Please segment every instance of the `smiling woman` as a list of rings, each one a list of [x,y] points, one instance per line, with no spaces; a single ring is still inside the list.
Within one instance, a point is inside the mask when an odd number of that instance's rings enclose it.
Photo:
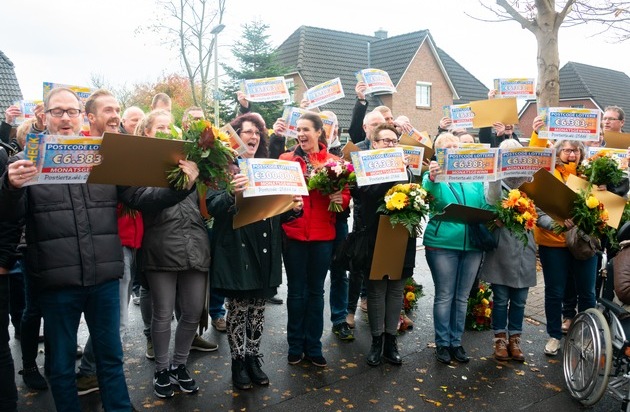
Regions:
[[[308,200],[304,203],[303,216],[283,224],[283,229],[287,238],[283,254],[288,283],[287,306],[288,319],[287,330],[287,338],[289,346],[288,357],[288,364],[297,364],[305,357],[315,366],[324,367],[328,364],[323,356],[321,338],[323,331],[324,283],[331,259],[336,231],[335,226],[337,217],[335,212],[328,211],[330,202],[338,203],[342,210],[348,207],[350,196],[349,189],[345,189],[326,196],[316,189],[310,190]],[[318,114],[308,111],[300,117],[297,124],[299,146],[292,152],[283,153],[279,159],[297,161],[301,166],[302,172],[307,178],[319,167],[331,159],[338,160],[339,158],[328,153],[322,120]]]

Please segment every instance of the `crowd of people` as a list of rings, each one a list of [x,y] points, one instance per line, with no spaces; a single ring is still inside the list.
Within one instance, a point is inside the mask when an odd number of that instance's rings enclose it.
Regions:
[[[152,137],[175,130],[170,98],[164,94],[155,95],[149,114],[134,106],[122,111],[114,95],[106,90],[96,90],[84,103],[70,88],[54,88],[35,111],[36,116],[20,125],[14,138],[9,137],[11,121],[20,114],[16,105],[7,108],[2,129],[0,204],[0,299],[1,303],[0,410],[15,410],[17,398],[13,361],[8,343],[10,318],[22,350],[22,377],[26,386],[37,391],[50,388],[58,411],[80,411],[79,396],[99,390],[105,411],[133,411],[123,370],[123,340],[127,332],[129,300],[139,303],[146,340],[146,358],[154,361],[153,391],[158,398],[171,398],[175,389],[192,394],[200,389],[187,367],[190,350],[215,351],[219,346],[197,334],[209,313],[214,328],[226,333],[231,357],[231,380],[239,391],[270,383],[263,366],[261,347],[267,302],[284,303],[276,297],[285,268],[287,285],[287,363],[293,366],[305,361],[322,368],[327,366],[321,340],[324,328],[325,280],[330,272],[329,302],[332,331],[341,341],[353,341],[357,306],[367,312],[372,343],[365,361],[371,366],[403,363],[396,340],[400,322],[411,328],[414,322],[402,312],[405,279],[413,277],[418,239],[412,235],[407,243],[401,279],[369,279],[383,195],[395,184],[418,181],[435,199],[436,211],[451,203],[488,209],[510,190],[518,188],[524,179],[507,179],[490,183],[447,183],[435,178],[443,171],[435,158],[428,160],[420,177],[408,170],[405,181],[347,188],[325,195],[314,188],[306,197],[294,196],[290,211],[235,229],[232,225],[236,201],[250,182],[235,163],[229,166],[230,186],[209,188],[204,199],[194,187],[200,171],[194,162],[181,160],[178,166],[189,179],[186,189],[175,189],[85,184],[25,185],[38,171],[24,153],[26,133],[100,136],[106,132]],[[501,361],[526,361],[520,344],[528,289],[536,284],[536,260],[538,251],[544,275],[548,341],[543,352],[551,357],[558,353],[562,336],[575,313],[594,306],[597,259],[575,260],[566,247],[564,236],[553,232],[554,221],[540,209],[537,226],[525,245],[500,223],[492,235],[500,241],[495,250],[485,252],[470,242],[465,222],[443,221],[430,214],[421,239],[434,284],[433,320],[437,361],[446,364],[470,361],[462,342],[469,295],[479,279],[489,282],[495,295],[492,319],[494,357]],[[274,158],[298,162],[305,178],[328,160],[341,158],[339,127],[335,113],[325,112],[335,122],[328,136],[318,112],[306,112],[297,121],[297,146],[286,149],[286,122],[279,118],[270,129],[239,92],[240,113],[230,123],[246,147],[240,158]],[[349,138],[362,150],[396,147],[401,134],[413,129],[407,117],[394,117],[389,107],[381,106],[369,111],[363,82],[358,82]],[[332,258],[348,235],[350,215],[353,230],[367,232],[368,258],[363,266],[346,269]],[[586,153],[581,141],[556,141],[556,179],[566,182]],[[497,124],[479,131],[479,142],[502,148],[522,147],[512,125]],[[466,129],[453,129],[450,118],[441,118],[433,148],[453,148],[476,140]],[[625,119],[620,107],[608,107],[603,115],[603,130],[621,131]],[[189,107],[180,122],[183,131],[205,116],[200,107]],[[91,334],[84,349],[77,345],[77,332],[82,315]],[[38,340],[43,339],[46,347],[43,376],[36,363]],[[536,117],[530,146],[548,146],[548,142],[536,136],[543,120]],[[210,230],[199,209],[203,203],[213,218]],[[89,123],[89,133],[81,131],[84,112]],[[627,177],[622,188],[608,188],[627,195]],[[342,212],[330,211],[330,203],[336,203]],[[44,337],[38,336],[42,317],[44,321]],[[173,346],[171,322],[176,317]],[[571,219],[559,223],[572,227]],[[77,372],[77,356],[83,355]]]

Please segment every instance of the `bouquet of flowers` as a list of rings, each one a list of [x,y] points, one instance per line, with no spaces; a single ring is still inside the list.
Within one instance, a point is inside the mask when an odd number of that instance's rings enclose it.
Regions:
[[[507,197],[503,198],[495,207],[498,218],[509,231],[526,245],[528,241],[526,234],[534,228],[536,224],[538,216],[534,203],[526,194],[518,189],[513,189],[508,192]]]
[[[613,157],[610,151],[605,150],[601,150],[591,157],[584,160],[578,169],[578,172],[585,176],[588,181],[593,184],[598,186],[611,184],[616,185],[620,183],[624,176],[620,161]]]
[[[490,329],[491,325],[491,317],[493,304],[492,297],[492,291],[488,283],[481,281],[479,283],[479,288],[475,296],[469,298],[468,302],[466,318],[466,328],[470,330],[475,330],[482,331]]]
[[[605,236],[612,238],[613,230],[606,224],[609,219],[609,214],[603,203],[598,200],[595,196],[584,191],[580,191],[572,209],[572,219],[574,223],[585,235],[598,237]],[[566,227],[557,224],[554,229],[555,233],[559,234],[567,231]]]
[[[435,198],[419,184],[415,183],[409,183],[405,184],[396,184],[387,192],[384,198],[384,203],[376,210],[389,216],[392,225],[401,224],[408,230],[411,236],[419,236],[422,231],[421,226],[422,219],[426,217],[432,207]]]
[[[228,168],[235,158],[235,153],[229,146],[229,137],[206,120],[198,120],[191,123],[189,129],[182,132],[182,140],[186,141],[185,148],[186,159],[193,161],[197,164],[199,171],[199,180],[198,189],[204,193],[207,187],[214,187],[229,186],[231,178]],[[180,190],[186,187],[188,183],[188,178],[178,166],[168,172],[168,180],[175,188]],[[168,138],[179,138],[177,131],[173,130]]]
[[[336,160],[330,159],[323,165],[315,169],[308,180],[308,189],[312,190],[316,189],[325,196],[343,190],[346,185],[351,186],[356,184],[356,177],[353,164],[342,159]],[[327,210],[334,212],[340,212],[343,210],[341,205],[331,201]]]
[[[413,310],[417,306],[417,302],[419,298],[423,296],[423,292],[422,285],[416,283],[414,279],[411,277],[406,279],[406,282],[404,287],[403,304],[403,308],[405,312],[409,312]]]

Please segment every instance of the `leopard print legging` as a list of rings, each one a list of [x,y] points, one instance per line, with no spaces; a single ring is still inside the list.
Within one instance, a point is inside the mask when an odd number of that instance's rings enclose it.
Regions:
[[[246,355],[258,356],[264,323],[265,299],[249,299],[227,298],[226,303],[227,312],[226,319],[228,340],[232,359],[244,359]]]

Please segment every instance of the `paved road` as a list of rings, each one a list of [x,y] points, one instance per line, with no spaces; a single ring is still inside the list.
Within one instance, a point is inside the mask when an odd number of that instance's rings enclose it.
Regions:
[[[421,410],[484,411],[524,410],[533,411],[566,411],[581,410],[580,405],[571,399],[564,386],[561,357],[549,358],[542,353],[547,337],[544,328],[544,311],[542,305],[542,285],[531,290],[527,308],[528,319],[524,326],[523,345],[528,361],[523,364],[495,361],[492,357],[492,332],[465,332],[463,343],[472,358],[470,364],[445,366],[434,359],[432,319],[433,286],[422,249],[417,254],[418,265],[414,278],[425,287],[425,293],[412,317],[416,320],[414,329],[399,337],[399,344],[405,363],[399,367],[388,365],[369,367],[364,360],[371,342],[366,316],[362,313],[357,314],[356,340],[351,343],[340,342],[330,331],[330,323],[327,318],[323,340],[325,355],[330,365],[323,370],[306,363],[291,366],[286,363],[286,306],[268,305],[265,334],[263,343],[264,369],[270,377],[270,387],[258,387],[248,391],[233,391],[230,378],[230,357],[225,335],[212,330],[203,336],[220,343],[219,351],[208,354],[192,352],[188,365],[202,389],[195,395],[179,394],[168,400],[158,400],[152,392],[153,363],[144,357],[145,340],[142,334],[139,307],[132,305],[130,309],[131,329],[125,344],[125,366],[132,402],[138,410],[171,411],[347,411],[417,411]],[[49,392],[30,392],[23,384],[20,376],[16,375],[20,397],[19,410],[33,412],[55,410]],[[591,411],[619,411],[620,403],[608,394]],[[100,411],[100,399],[98,392],[82,397],[84,411]],[[20,360],[19,348],[13,345],[14,359]],[[87,338],[83,324],[80,336],[81,342]],[[37,361],[43,365],[43,355]],[[281,296],[287,295],[283,286]]]

